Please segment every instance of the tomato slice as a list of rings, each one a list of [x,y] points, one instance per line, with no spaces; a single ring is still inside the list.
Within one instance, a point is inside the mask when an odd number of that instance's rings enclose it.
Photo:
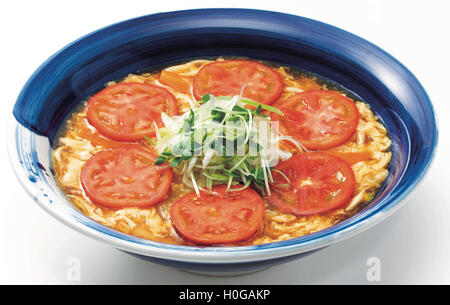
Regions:
[[[359,112],[354,102],[348,98],[335,91],[317,90],[313,90],[296,94],[285,100],[278,101],[274,106],[281,110],[285,116],[281,116],[275,113],[271,114],[272,121],[279,121],[280,132],[286,135],[290,135],[304,145],[306,148],[315,150],[332,148],[343,144],[355,133],[359,120]]]
[[[263,221],[265,210],[264,201],[256,192],[249,188],[239,191],[233,191],[225,192],[227,187],[226,185],[213,186],[212,191],[218,194],[211,194],[201,191],[199,198],[195,193],[188,194],[180,198],[172,204],[170,212],[172,221],[177,231],[187,239],[195,243],[205,245],[230,243],[245,240],[252,236],[261,226]]]
[[[205,95],[209,93],[215,96],[232,96],[240,94],[242,88],[245,84],[246,86],[243,92],[243,97],[265,104],[271,104],[278,99],[281,94],[283,87],[283,82],[281,76],[274,70],[260,63],[248,60],[227,60],[210,63],[202,67],[194,78],[194,96],[198,101]]]
[[[108,149],[95,154],[86,162],[82,169],[80,179],[84,190],[86,194],[94,203],[114,208],[151,206],[157,203],[163,199],[169,190],[172,179],[172,169],[169,167],[161,167],[154,164],[156,156],[148,151],[128,145],[130,146],[119,147]]]
[[[272,195],[266,198],[270,203],[284,212],[299,216],[311,215],[324,213],[342,207],[348,202],[352,195],[355,187],[355,176],[350,166],[343,160],[328,154],[319,152],[314,152],[310,153],[304,153],[293,157],[289,160],[279,164],[276,169],[282,172],[289,179],[290,183],[282,175],[275,171],[273,171],[274,182],[271,186]]]
[[[154,121],[159,127],[163,126],[161,118],[161,113],[165,111],[168,115],[172,116],[177,114],[177,102],[173,95],[166,89],[153,85],[141,83],[120,83],[104,89],[92,97],[89,101],[87,107],[87,116],[89,123],[100,131],[104,135],[112,139],[120,141],[130,141],[142,139],[145,135],[151,137],[155,135]]]

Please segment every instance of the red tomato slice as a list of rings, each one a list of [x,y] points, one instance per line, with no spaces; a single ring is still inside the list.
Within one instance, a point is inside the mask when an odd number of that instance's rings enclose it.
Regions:
[[[271,104],[278,99],[281,94],[283,87],[283,82],[281,76],[274,70],[264,65],[257,62],[246,60],[226,60],[208,64],[202,67],[194,78],[194,94],[196,99],[199,100],[205,95],[209,93],[215,96],[230,96],[239,95],[245,83],[246,86],[243,92],[243,97],[265,104]]]
[[[165,112],[170,116],[177,115],[177,102],[173,95],[165,89],[154,85],[139,83],[120,83],[104,89],[92,97],[89,101],[87,107],[87,116],[89,123],[95,127],[104,135],[112,139],[120,141],[131,141],[141,139],[146,135],[150,137],[155,135],[154,121],[159,127],[163,126],[160,113]]]
[[[286,100],[280,100],[274,105],[284,113],[284,117],[277,114],[271,114],[272,121],[279,121],[280,132],[286,135],[289,135],[296,139],[308,149],[327,149],[339,146],[346,142],[355,132],[359,121],[359,112],[354,102],[335,91],[315,90],[311,91],[306,91],[292,96]]]
[[[274,182],[271,187],[272,195],[267,198],[270,203],[284,212],[300,216],[310,215],[324,213],[344,206],[349,200],[353,193],[355,185],[355,176],[350,166],[344,161],[338,158],[325,153],[316,152],[297,155],[286,161],[279,164],[276,169],[284,173],[290,181],[290,183],[280,174],[274,171],[273,174]]]
[[[141,207],[154,205],[163,199],[169,190],[172,179],[172,169],[167,167],[163,168],[155,165],[156,156],[148,151],[138,148],[130,146],[118,147],[102,151],[92,156],[85,164],[81,172],[81,183],[87,196],[95,203],[114,208],[129,207]]]
[[[254,191],[248,188],[241,191],[235,191],[225,192],[227,185],[219,185],[213,187],[212,191],[218,193],[218,195],[210,194],[201,191],[200,198],[194,193],[188,194],[180,198],[172,204],[170,212],[171,218],[174,225],[178,232],[187,239],[195,243],[205,245],[230,243],[244,240],[250,237],[261,227],[263,221],[265,210],[264,200]]]

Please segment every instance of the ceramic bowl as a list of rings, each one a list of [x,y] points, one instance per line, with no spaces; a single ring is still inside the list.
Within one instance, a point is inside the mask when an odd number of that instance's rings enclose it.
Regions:
[[[390,215],[405,203],[405,199],[423,178],[434,156],[438,135],[433,107],[425,91],[412,73],[394,58],[376,46],[352,34],[329,25],[297,16],[273,12],[242,9],[203,9],[154,14],[126,21],[103,28],[72,43],[51,57],[31,76],[18,97],[8,129],[8,145],[11,161],[20,182],[36,202],[52,216],[81,233],[109,244],[114,247],[157,263],[193,271],[212,274],[231,274],[249,272],[301,257],[326,246],[356,235]],[[241,56],[277,62],[316,73],[340,84],[366,101],[387,126],[392,143],[392,159],[389,176],[370,205],[354,216],[328,229],[309,235],[284,241],[261,245],[238,247],[195,247],[166,244],[142,239],[121,233],[99,224],[85,216],[72,206],[55,183],[50,156],[50,150],[58,129],[67,114],[79,103],[102,88],[108,81],[122,78],[128,74],[195,58],[219,56]]]

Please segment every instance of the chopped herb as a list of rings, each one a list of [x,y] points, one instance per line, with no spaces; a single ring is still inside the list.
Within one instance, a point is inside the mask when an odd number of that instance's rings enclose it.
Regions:
[[[271,111],[283,115],[277,108],[246,99],[242,99],[240,96],[230,97],[215,97],[209,93],[202,98],[197,106],[181,116],[175,117],[168,117],[165,113],[161,114],[165,127],[156,130],[160,135],[155,146],[159,156],[154,163],[158,165],[169,162],[170,166],[176,168],[183,176],[183,183],[194,188],[197,193],[205,187],[210,190],[214,184],[228,184],[228,191],[236,191],[230,187],[241,183],[242,187],[236,190],[244,189],[253,184],[260,192],[270,194],[269,182],[273,182],[272,173],[272,152],[277,151],[284,156],[290,156],[289,152],[282,151],[274,145],[282,138],[277,134],[275,138],[269,138],[272,132],[270,119],[267,115],[260,113],[264,110]],[[268,136],[261,138],[258,134],[267,128]]]
[[[266,110],[272,112],[276,113],[282,116],[284,116],[283,112],[282,112],[278,109],[274,107],[269,105],[263,104],[247,99],[241,99],[241,101],[242,103],[257,107],[260,106],[261,106],[261,108]]]
[[[168,161],[165,157],[161,156],[159,156],[155,161],[155,165],[160,165]]]
[[[170,163],[170,166],[173,167],[178,167],[181,163],[183,159],[180,157],[176,157],[172,159]]]

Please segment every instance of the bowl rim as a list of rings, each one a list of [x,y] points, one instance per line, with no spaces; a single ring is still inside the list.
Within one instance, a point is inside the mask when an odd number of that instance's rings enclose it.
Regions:
[[[184,262],[221,264],[253,262],[289,256],[324,247],[351,237],[371,227],[387,217],[403,206],[429,170],[436,154],[438,138],[438,131],[435,112],[432,104],[426,92],[415,76],[400,62],[382,49],[358,36],[328,24],[303,17],[277,12],[249,9],[194,9],[152,14],[131,19],[112,24],[90,33],[74,41],[53,55],[39,67],[26,83],[22,90],[26,90],[27,85],[38,75],[40,70],[59,54],[71,46],[96,33],[120,24],[132,24],[150,16],[170,14],[176,15],[188,13],[207,14],[212,11],[230,11],[244,13],[248,12],[255,13],[272,14],[279,18],[287,15],[298,18],[335,31],[349,39],[355,40],[360,44],[372,46],[381,55],[393,61],[414,81],[415,89],[421,91],[426,97],[423,101],[432,114],[434,127],[433,142],[430,155],[422,169],[397,197],[390,200],[383,206],[378,209],[359,213],[339,224],[313,234],[273,243],[261,245],[232,247],[203,247],[175,245],[151,241],[131,236],[105,227],[89,219],[94,223],[93,227],[88,226],[70,213],[62,214],[60,210],[53,209],[47,202],[34,195],[35,185],[29,181],[22,171],[16,149],[18,132],[25,129],[30,132],[30,137],[40,137],[22,126],[12,115],[9,119],[7,129],[7,143],[9,157],[16,176],[29,195],[45,210],[55,218],[81,233],[114,246],[119,249],[147,256]],[[87,218],[83,213],[76,212]]]

